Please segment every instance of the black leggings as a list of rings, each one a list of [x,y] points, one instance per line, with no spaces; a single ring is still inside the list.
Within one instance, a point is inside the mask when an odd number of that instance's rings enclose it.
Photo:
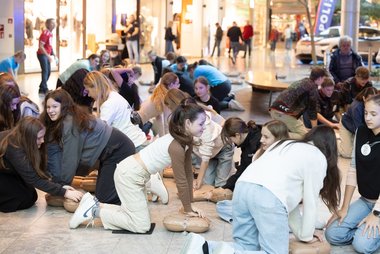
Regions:
[[[116,166],[119,162],[133,154],[135,154],[135,147],[132,141],[123,133],[113,127],[113,131],[107,144],[103,150],[99,158],[100,166],[98,171],[98,175],[96,187],[95,195],[99,201],[103,203],[116,204],[120,204],[120,200],[117,194],[114,181],[114,173],[116,169]]]
[[[26,183],[18,174],[11,172],[0,172],[0,211],[6,213],[29,208],[33,206],[37,200],[38,196],[36,191],[34,187]]]

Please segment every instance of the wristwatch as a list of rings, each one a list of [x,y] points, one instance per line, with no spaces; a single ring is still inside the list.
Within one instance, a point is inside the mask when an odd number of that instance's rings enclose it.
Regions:
[[[376,217],[380,217],[380,211],[374,210],[373,211],[373,215],[378,216]]]

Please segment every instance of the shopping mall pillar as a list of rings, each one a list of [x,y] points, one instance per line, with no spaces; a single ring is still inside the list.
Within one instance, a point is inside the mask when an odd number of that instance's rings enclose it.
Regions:
[[[342,31],[344,35],[348,35],[349,36],[353,39],[352,48],[356,51],[357,51],[358,45],[358,34],[359,26],[360,4],[360,0],[342,0],[342,2],[341,7],[342,5],[341,17]]]

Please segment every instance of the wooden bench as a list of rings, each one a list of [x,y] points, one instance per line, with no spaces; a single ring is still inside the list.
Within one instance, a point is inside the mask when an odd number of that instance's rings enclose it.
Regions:
[[[256,70],[255,75],[252,71],[248,71],[246,75],[245,80],[247,83],[251,85],[253,90],[256,89],[267,91],[269,91],[269,108],[272,102],[272,93],[282,91],[288,88],[289,84],[284,82],[282,82],[276,79],[275,75],[271,72],[265,71],[261,72]]]

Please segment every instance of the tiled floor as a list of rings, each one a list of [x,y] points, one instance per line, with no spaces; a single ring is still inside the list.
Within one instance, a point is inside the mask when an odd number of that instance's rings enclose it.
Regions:
[[[95,228],[79,228],[71,231],[68,227],[68,222],[72,214],[68,213],[64,209],[45,206],[44,192],[39,192],[39,199],[35,206],[27,210],[8,214],[0,213],[0,253],[126,253],[158,254],[165,253],[179,253],[185,239],[185,233],[173,233],[166,230],[162,223],[163,218],[170,213],[175,213],[181,205],[176,193],[176,188],[172,179],[164,179],[165,183],[169,191],[170,199],[168,206],[157,203],[150,203],[149,207],[151,214],[152,222],[156,223],[156,227],[152,235],[145,235],[113,234],[109,231],[104,230],[97,221]],[[292,56],[282,51],[276,52],[275,56],[264,50],[255,49],[251,61],[239,58],[235,67],[226,57],[208,59],[214,64],[218,66],[222,71],[231,72],[239,71],[243,74],[248,71],[252,71],[258,74],[263,71],[269,71],[287,76],[286,80],[295,80],[303,77],[308,74],[309,66],[298,65]],[[225,117],[236,115],[246,120],[253,119],[258,123],[262,124],[270,119],[267,109],[268,93],[252,93],[251,88],[246,84],[232,86],[237,98],[246,108],[246,112],[238,112],[226,111],[222,113]],[[216,213],[214,204],[210,202],[200,202],[195,205],[204,210],[211,223],[210,230],[202,235],[208,240],[217,240],[232,241],[232,226],[219,219]],[[39,81],[39,74],[29,74],[19,76],[19,84],[24,92],[29,93],[29,97],[40,104],[42,99],[37,93]],[[332,253],[355,253],[350,245],[345,247],[332,247]],[[147,82],[153,77],[150,65],[143,65],[144,75],[142,79]],[[339,158],[339,165],[344,175],[347,170],[349,161]],[[321,206],[319,210],[321,219],[326,220],[329,216],[326,207]],[[49,87],[53,90],[58,73],[53,73],[50,79]],[[143,85],[140,89],[141,96],[145,99],[148,95],[147,87]]]

